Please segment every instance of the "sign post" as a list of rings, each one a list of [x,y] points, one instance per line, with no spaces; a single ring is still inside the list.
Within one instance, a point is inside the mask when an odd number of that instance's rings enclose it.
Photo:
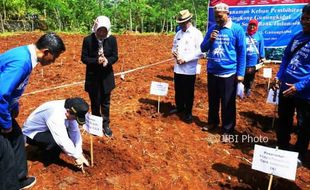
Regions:
[[[291,180],[295,180],[296,176],[297,163],[298,153],[296,152],[288,151],[266,147],[259,145],[255,144],[254,149],[252,167],[252,169],[260,171],[269,174],[271,174],[269,182],[268,190],[270,190],[272,184],[273,176],[278,176],[287,179]]]
[[[91,161],[91,165],[92,167],[94,162],[93,149],[93,135],[96,135],[101,137],[103,136],[102,121],[103,121],[102,117],[96,116],[89,113],[86,116],[86,123],[83,127],[90,135],[90,147]]]
[[[166,96],[168,93],[168,83],[158,82],[152,81],[151,83],[150,94],[155,95],[159,96],[158,97],[158,114],[160,111],[160,96]]]
[[[264,68],[263,71],[263,76],[264,78],[268,78],[268,82],[267,89],[269,89],[270,85],[270,80],[272,77],[272,68]]]

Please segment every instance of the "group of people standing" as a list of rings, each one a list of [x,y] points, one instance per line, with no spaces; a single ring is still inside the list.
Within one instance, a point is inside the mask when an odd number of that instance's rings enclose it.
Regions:
[[[203,53],[206,53],[207,65],[208,115],[208,120],[207,125],[202,128],[203,132],[213,130],[218,127],[221,120],[222,142],[229,142],[236,125],[236,94],[238,83],[244,84],[244,92],[246,96],[250,96],[253,83],[257,69],[257,65],[265,60],[264,41],[262,34],[258,32],[258,28],[259,24],[257,20],[253,19],[249,21],[246,32],[243,29],[239,24],[233,22],[229,16],[229,6],[224,3],[220,3],[214,6],[214,15],[216,24],[209,28],[203,39],[201,32],[191,24],[191,19],[193,15],[187,10],[180,11],[176,21],[179,25],[179,29],[174,37],[172,53],[175,59],[174,72],[175,100],[176,108],[169,113],[183,113],[183,120],[188,123],[192,122],[192,110],[194,98],[194,87],[196,75],[196,68],[199,58],[203,57]],[[286,150],[293,150],[299,152],[299,159],[303,161],[308,148],[310,136],[310,58],[309,54],[310,50],[310,3],[303,8],[300,22],[304,30],[295,35],[285,50],[281,65],[274,84],[273,88],[280,88],[279,108],[279,125],[277,128],[277,136],[279,147]],[[295,110],[297,111],[298,129],[298,139],[295,147],[291,148],[289,144]],[[219,112],[221,107],[221,117]]]
[[[208,101],[209,105],[208,118],[208,124],[202,128],[205,131],[212,130],[218,126],[220,122],[219,110],[221,106],[221,116],[223,137],[233,133],[236,122],[236,91],[238,82],[243,82],[245,86],[246,92],[249,96],[256,71],[255,66],[259,60],[265,58],[263,38],[261,34],[257,32],[258,24],[257,20],[250,20],[246,34],[241,26],[233,22],[229,17],[229,6],[223,3],[218,3],[214,8],[214,12],[216,24],[210,27],[204,39],[202,33],[196,28],[191,23],[192,14],[187,10],[181,10],[176,21],[180,25],[180,30],[176,33],[173,43],[172,53],[176,60],[174,67],[175,101],[177,107],[169,113],[179,113],[184,112],[184,119],[187,123],[192,121],[192,110],[194,98],[194,87],[196,75],[196,67],[198,64],[198,60],[206,54],[207,62]],[[251,72],[246,72],[246,70],[251,70]],[[254,67],[254,71],[250,69]]]

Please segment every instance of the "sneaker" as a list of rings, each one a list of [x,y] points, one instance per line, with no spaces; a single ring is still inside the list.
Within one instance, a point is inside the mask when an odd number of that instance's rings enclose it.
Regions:
[[[202,126],[202,131],[210,131],[216,128],[216,125],[214,124],[209,124],[205,125],[203,128]]]
[[[33,176],[29,176],[31,177],[27,177],[21,180],[20,181],[20,190],[31,188],[36,182],[36,178]]]
[[[103,126],[103,131],[106,137],[112,137],[112,131],[109,126]]]

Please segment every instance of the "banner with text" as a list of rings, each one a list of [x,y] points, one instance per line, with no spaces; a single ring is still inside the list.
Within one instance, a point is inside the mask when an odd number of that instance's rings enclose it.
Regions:
[[[246,30],[249,20],[254,19],[259,20],[259,26],[258,31],[261,32],[264,38],[267,59],[277,60],[281,60],[282,53],[284,48],[289,42],[294,35],[296,33],[302,30],[300,23],[300,20],[302,9],[307,2],[308,4],[308,0],[222,0],[221,2],[226,3],[229,7],[230,16],[233,21],[241,25]],[[211,0],[209,6],[209,26],[215,24],[214,14],[213,7],[220,1],[215,0]]]

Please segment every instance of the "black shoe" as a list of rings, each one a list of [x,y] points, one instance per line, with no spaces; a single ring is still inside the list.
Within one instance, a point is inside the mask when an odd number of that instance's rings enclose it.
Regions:
[[[192,114],[186,114],[184,118],[184,121],[187,123],[192,123],[193,122],[193,118]]]
[[[209,124],[205,125],[203,128],[202,126],[202,131],[210,131],[216,128],[218,126],[215,124]]]
[[[103,126],[103,131],[106,137],[112,137],[112,131],[109,126]]]
[[[27,177],[21,180],[20,181],[20,190],[31,188],[36,182],[36,178],[33,176],[29,176],[31,177]]]
[[[173,114],[180,113],[183,111],[181,110],[180,110],[176,108],[174,109],[172,109],[169,113],[169,114]]]

